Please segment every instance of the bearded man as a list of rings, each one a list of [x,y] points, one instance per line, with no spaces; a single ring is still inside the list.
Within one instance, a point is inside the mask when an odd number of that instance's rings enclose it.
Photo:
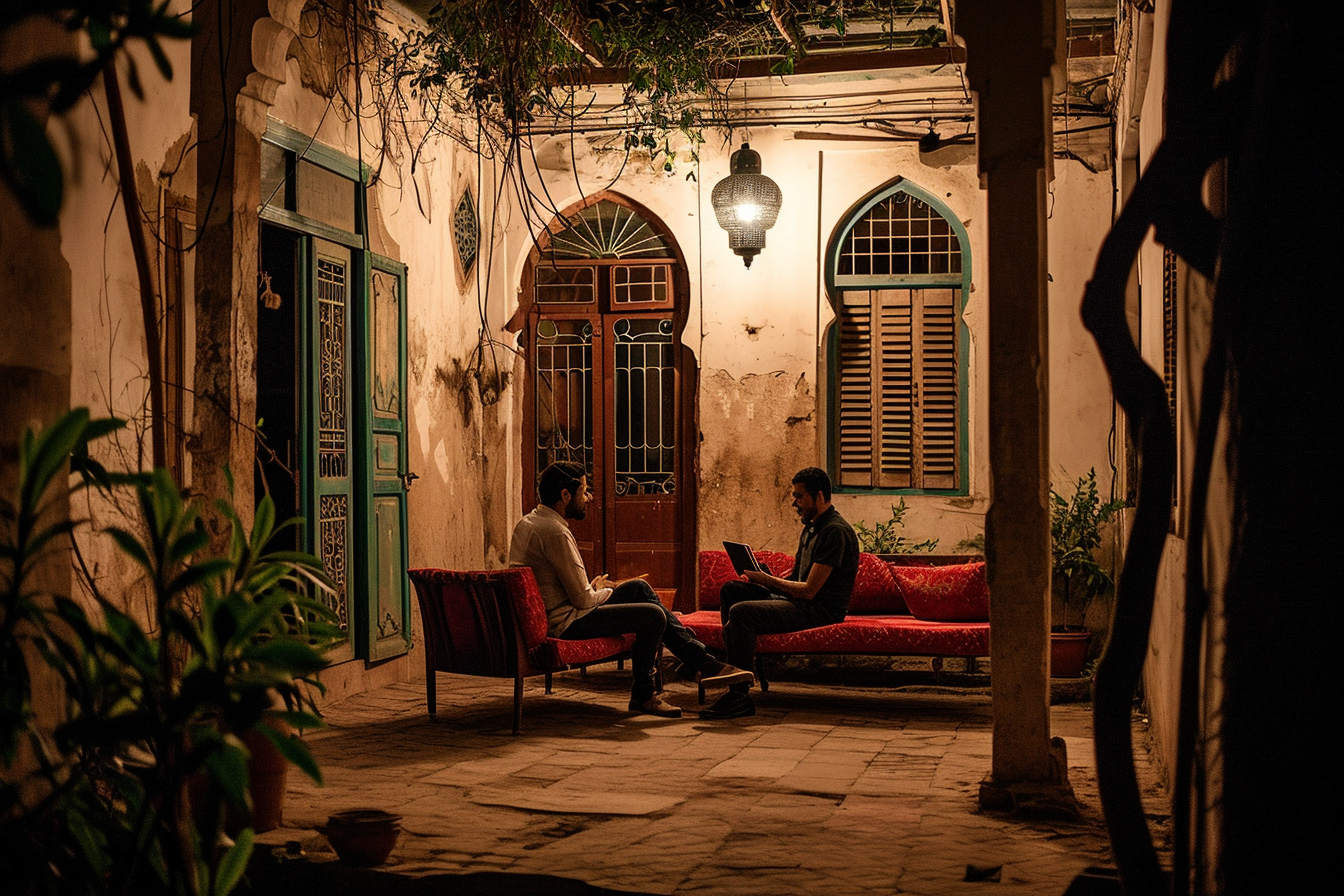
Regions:
[[[593,499],[584,467],[574,462],[554,462],[543,471],[538,486],[539,504],[518,522],[511,539],[509,565],[532,568],[547,610],[549,636],[577,640],[633,633],[637,638],[631,652],[633,679],[629,710],[669,718],[681,717],[681,709],[668,703],[655,693],[654,666],[660,641],[682,662],[683,668],[698,675],[705,684],[724,686],[754,681],[754,675],[711,658],[706,649],[661,602],[643,577],[615,583],[604,573],[589,580],[578,546],[565,519],[584,519],[588,502]]]

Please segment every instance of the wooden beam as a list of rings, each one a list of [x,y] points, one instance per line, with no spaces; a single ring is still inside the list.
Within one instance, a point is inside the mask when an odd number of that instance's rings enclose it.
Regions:
[[[793,76],[802,75],[891,70],[922,67],[933,68],[951,64],[964,64],[966,59],[964,47],[939,47],[933,48],[846,52],[814,53],[795,61]],[[779,56],[745,59],[723,65],[714,73],[717,80],[776,77],[771,68],[785,57]],[[584,70],[580,83],[596,86],[620,84],[628,80],[628,71],[622,67],[607,68],[599,66]]]

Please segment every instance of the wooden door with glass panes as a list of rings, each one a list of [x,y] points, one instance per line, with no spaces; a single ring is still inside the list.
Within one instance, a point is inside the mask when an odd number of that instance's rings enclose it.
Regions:
[[[677,590],[687,588],[683,546],[695,544],[689,534],[690,508],[683,491],[685,452],[677,306],[678,263],[668,241],[638,211],[605,199],[569,215],[567,226],[550,235],[550,244],[529,269],[525,283],[533,299],[525,330],[528,368],[524,463],[525,481],[534,484],[548,463],[568,460],[584,465],[595,495],[584,520],[570,520],[591,577],[603,572],[619,580],[644,574],[669,604]],[[535,489],[526,489],[524,510],[536,500]]]

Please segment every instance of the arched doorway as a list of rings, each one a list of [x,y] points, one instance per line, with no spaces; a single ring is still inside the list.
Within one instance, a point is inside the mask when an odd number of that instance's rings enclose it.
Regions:
[[[646,574],[666,603],[689,609],[694,600],[694,393],[695,363],[682,341],[688,284],[683,257],[664,225],[646,209],[620,195],[604,191],[563,212],[541,236],[524,271],[521,303],[515,322],[523,326],[527,365],[523,435],[524,511],[536,500],[532,485],[547,464],[563,459],[583,464],[598,498],[584,521],[570,521],[590,575],[606,573],[618,579]]]

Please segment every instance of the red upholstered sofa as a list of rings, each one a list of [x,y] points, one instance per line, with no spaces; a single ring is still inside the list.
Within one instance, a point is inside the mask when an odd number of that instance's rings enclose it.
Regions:
[[[842,623],[804,631],[758,637],[757,655],[829,654],[834,655],[912,655],[933,657],[934,672],[940,671],[942,657],[980,657],[989,655],[989,595],[983,560],[968,563],[938,564],[934,558],[912,555],[890,562],[866,552],[860,556],[860,567],[846,618]],[[725,551],[708,551],[699,553],[698,611],[680,617],[706,646],[724,648],[718,598],[723,584],[737,577]],[[792,556],[778,552],[758,551],[755,556],[774,573],[782,576],[792,567]],[[768,687],[762,676],[762,689]]]

